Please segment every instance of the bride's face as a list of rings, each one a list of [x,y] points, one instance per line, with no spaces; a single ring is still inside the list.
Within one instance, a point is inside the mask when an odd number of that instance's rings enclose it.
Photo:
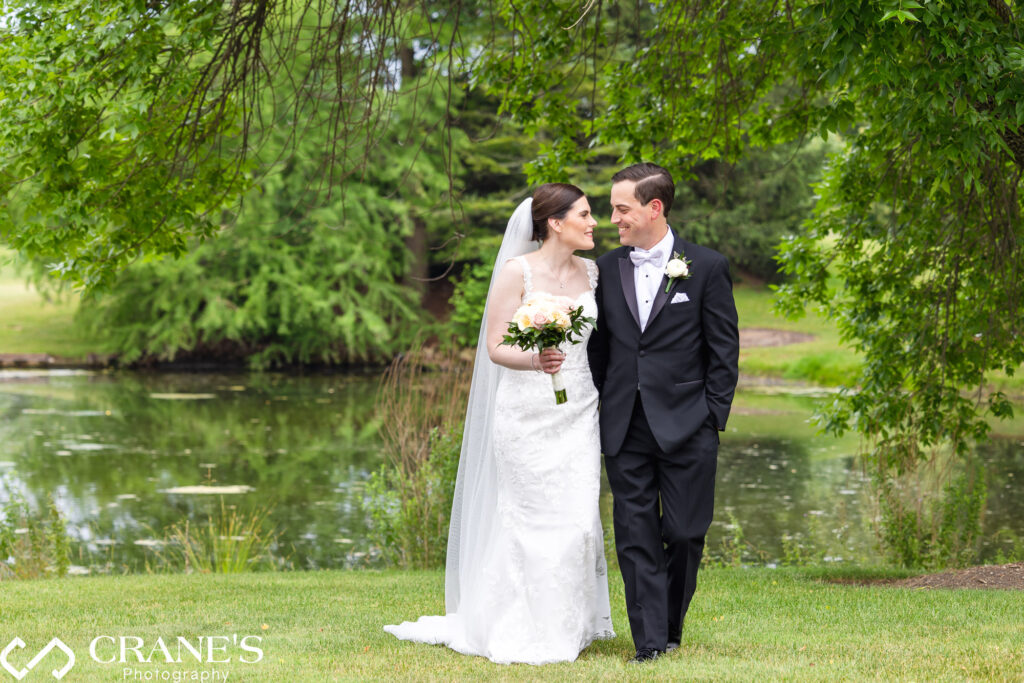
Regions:
[[[589,250],[594,248],[593,232],[598,222],[593,218],[588,200],[585,196],[576,200],[563,219],[557,219],[556,227],[560,228],[560,240],[576,250]]]

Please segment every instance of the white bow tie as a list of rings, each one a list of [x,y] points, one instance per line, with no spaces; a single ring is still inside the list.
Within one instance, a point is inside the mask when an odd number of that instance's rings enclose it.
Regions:
[[[663,268],[666,260],[666,254],[659,250],[648,251],[635,248],[629,255],[634,266],[638,267],[645,263],[649,263],[658,268]]]

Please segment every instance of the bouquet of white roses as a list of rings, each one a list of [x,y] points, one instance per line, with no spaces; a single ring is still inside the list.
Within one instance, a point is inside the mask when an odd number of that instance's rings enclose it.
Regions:
[[[537,293],[529,296],[517,310],[508,325],[508,332],[503,338],[503,344],[517,347],[527,351],[533,349],[541,351],[547,348],[554,348],[565,342],[575,344],[582,340],[573,337],[582,335],[582,328],[587,323],[594,325],[596,321],[591,317],[583,315],[583,307],[572,308],[573,302],[566,297],[554,296],[542,293]],[[567,402],[566,389],[559,371],[551,375],[557,405]]]

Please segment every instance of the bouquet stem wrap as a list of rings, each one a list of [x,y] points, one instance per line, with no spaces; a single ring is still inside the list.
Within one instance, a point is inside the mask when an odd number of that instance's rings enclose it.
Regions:
[[[555,401],[558,406],[567,402],[567,395],[564,378],[562,376],[560,370],[550,375],[553,389],[555,396]]]

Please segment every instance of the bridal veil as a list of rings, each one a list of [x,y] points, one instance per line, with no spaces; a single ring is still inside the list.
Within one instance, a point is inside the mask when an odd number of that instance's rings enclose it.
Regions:
[[[486,340],[487,305],[485,306],[479,333],[452,508],[446,560],[446,582],[445,591],[446,613],[451,614],[458,612],[464,589],[479,572],[487,539],[491,537],[497,520],[496,505],[497,480],[492,439],[495,397],[502,368],[490,360]],[[509,221],[494,265],[487,296],[489,302],[498,273],[509,259],[536,250],[539,245],[533,240],[532,199],[527,197],[514,211]]]

